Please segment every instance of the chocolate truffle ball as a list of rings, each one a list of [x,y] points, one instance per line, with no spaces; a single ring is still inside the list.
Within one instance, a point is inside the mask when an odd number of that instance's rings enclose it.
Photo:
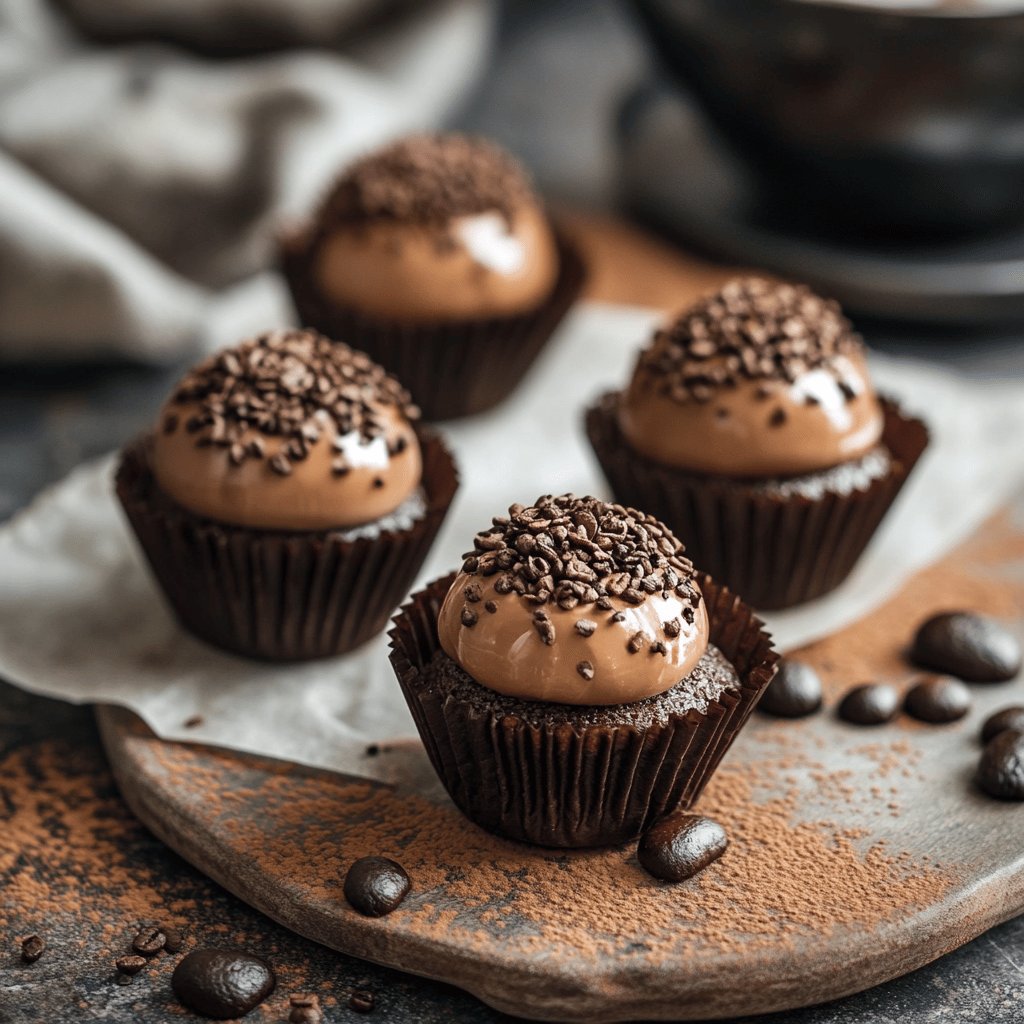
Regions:
[[[318,530],[355,527],[387,516],[412,498],[420,486],[422,462],[418,439],[410,423],[419,414],[400,385],[365,355],[308,330],[287,330],[269,333],[216,354],[186,375],[162,410],[153,440],[152,469],[161,490],[178,504],[198,514],[233,525],[282,530]]]
[[[718,292],[698,302],[660,332],[640,355],[633,378],[617,410],[620,428],[633,449],[656,462],[690,471],[739,478],[776,478],[810,473],[864,457],[880,442],[884,415],[868,376],[864,346],[835,302],[819,297],[805,286],[744,277],[730,282]]]
[[[560,265],[553,231],[522,167],[508,154],[492,143],[456,134],[410,136],[355,162],[330,192],[317,215],[313,277],[322,296],[334,305],[387,321],[414,323],[485,319],[515,315],[537,307],[552,293]]]
[[[695,668],[708,650],[708,618],[692,566],[675,537],[654,517],[589,497],[542,497],[532,506],[512,505],[508,517],[496,517],[490,530],[479,534],[439,613],[438,630],[442,650],[476,681],[500,694],[523,700],[594,706],[631,703],[671,690]]]

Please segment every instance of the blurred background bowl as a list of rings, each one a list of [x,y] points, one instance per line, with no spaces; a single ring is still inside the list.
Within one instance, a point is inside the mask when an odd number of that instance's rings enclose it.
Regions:
[[[629,0],[671,75],[693,96],[728,143],[755,170],[773,205],[784,204],[804,222],[825,218],[843,229],[919,236],[988,231],[1024,222],[1024,1],[968,0],[904,3],[803,0]]]

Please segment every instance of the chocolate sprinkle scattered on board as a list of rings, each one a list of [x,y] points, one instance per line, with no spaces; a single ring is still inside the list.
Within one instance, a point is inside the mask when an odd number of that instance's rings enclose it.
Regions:
[[[862,343],[836,302],[819,297],[804,285],[786,284],[755,277],[734,279],[717,292],[697,302],[668,327],[657,332],[650,346],[639,355],[638,373],[649,380],[657,391],[681,403],[709,401],[719,388],[733,386],[743,379],[791,383],[806,371],[820,367],[833,371],[835,357],[861,352]],[[757,392],[765,398],[773,391],[764,386]]]
[[[611,598],[620,598],[638,606],[651,594],[673,592],[693,608],[700,602],[699,592],[693,582],[694,569],[682,546],[665,526],[652,516],[590,497],[542,496],[533,506],[512,505],[506,517],[495,517],[492,528],[475,536],[474,550],[464,554],[463,573],[495,578],[494,589],[499,594],[515,593],[540,607],[551,601],[563,608],[590,605],[611,609]]]

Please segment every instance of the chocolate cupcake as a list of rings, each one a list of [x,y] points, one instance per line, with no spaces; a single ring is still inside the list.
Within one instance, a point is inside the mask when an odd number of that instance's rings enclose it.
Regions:
[[[515,506],[478,536],[459,573],[438,580],[414,596],[395,619],[391,660],[433,765],[457,806],[474,822],[502,836],[547,846],[578,847],[618,844],[636,837],[663,815],[694,803],[773,675],[776,656],[757,618],[727,590],[696,572],[671,532],[653,517],[593,498],[543,497],[532,507]]]
[[[581,290],[584,274],[578,253],[551,225],[522,168],[508,154],[490,142],[453,134],[409,137],[360,160],[334,185],[309,226],[282,240],[283,269],[302,322],[364,350],[406,384],[429,420],[476,414],[497,404],[518,384]]]
[[[124,449],[116,480],[117,494],[153,571],[179,621],[194,634],[219,647],[248,656],[278,660],[301,660],[345,653],[380,632],[410,586],[446,514],[457,487],[455,463],[438,436],[415,426],[418,413],[405,390],[365,355],[311,331],[290,330],[267,334],[216,354],[186,375],[162,410],[154,430]]]
[[[749,278],[735,280],[689,309],[667,328],[658,331],[640,357],[627,391],[606,393],[586,414],[587,435],[617,499],[646,508],[676,531],[698,564],[760,609],[782,608],[816,598],[835,588],[850,572],[928,443],[927,428],[872,390],[863,343],[835,302],[820,298],[806,287]]]

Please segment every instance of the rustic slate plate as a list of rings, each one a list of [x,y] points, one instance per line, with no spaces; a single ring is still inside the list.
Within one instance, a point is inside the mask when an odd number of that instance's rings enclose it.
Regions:
[[[903,649],[917,621],[940,608],[972,607],[999,615],[1024,635],[1024,503],[1022,499],[940,563],[921,573],[870,617],[799,653],[817,666],[827,686],[826,712],[795,723],[757,717],[734,747],[700,804],[730,829],[731,845],[725,857],[696,880],[675,887],[653,882],[638,868],[631,848],[591,852],[544,851],[495,839],[463,820],[440,789],[418,744],[383,750],[373,756],[391,758],[402,782],[393,787],[201,746],[162,743],[128,712],[110,707],[98,710],[103,739],[125,798],[142,821],[183,856],[246,901],[301,934],[353,955],[459,985],[501,1010],[534,1018],[580,1021],[718,1018],[797,1007],[842,996],[913,970],[1024,910],[1024,807],[989,801],[971,787],[980,721],[993,709],[1024,700],[1024,682],[974,688],[974,712],[953,726],[924,726],[905,718],[880,728],[861,728],[837,722],[832,709],[846,687],[869,679],[905,684],[918,675],[904,660]],[[364,919],[347,907],[341,891],[344,874],[351,860],[368,852],[394,856],[410,870],[414,891],[397,912],[383,919]]]

